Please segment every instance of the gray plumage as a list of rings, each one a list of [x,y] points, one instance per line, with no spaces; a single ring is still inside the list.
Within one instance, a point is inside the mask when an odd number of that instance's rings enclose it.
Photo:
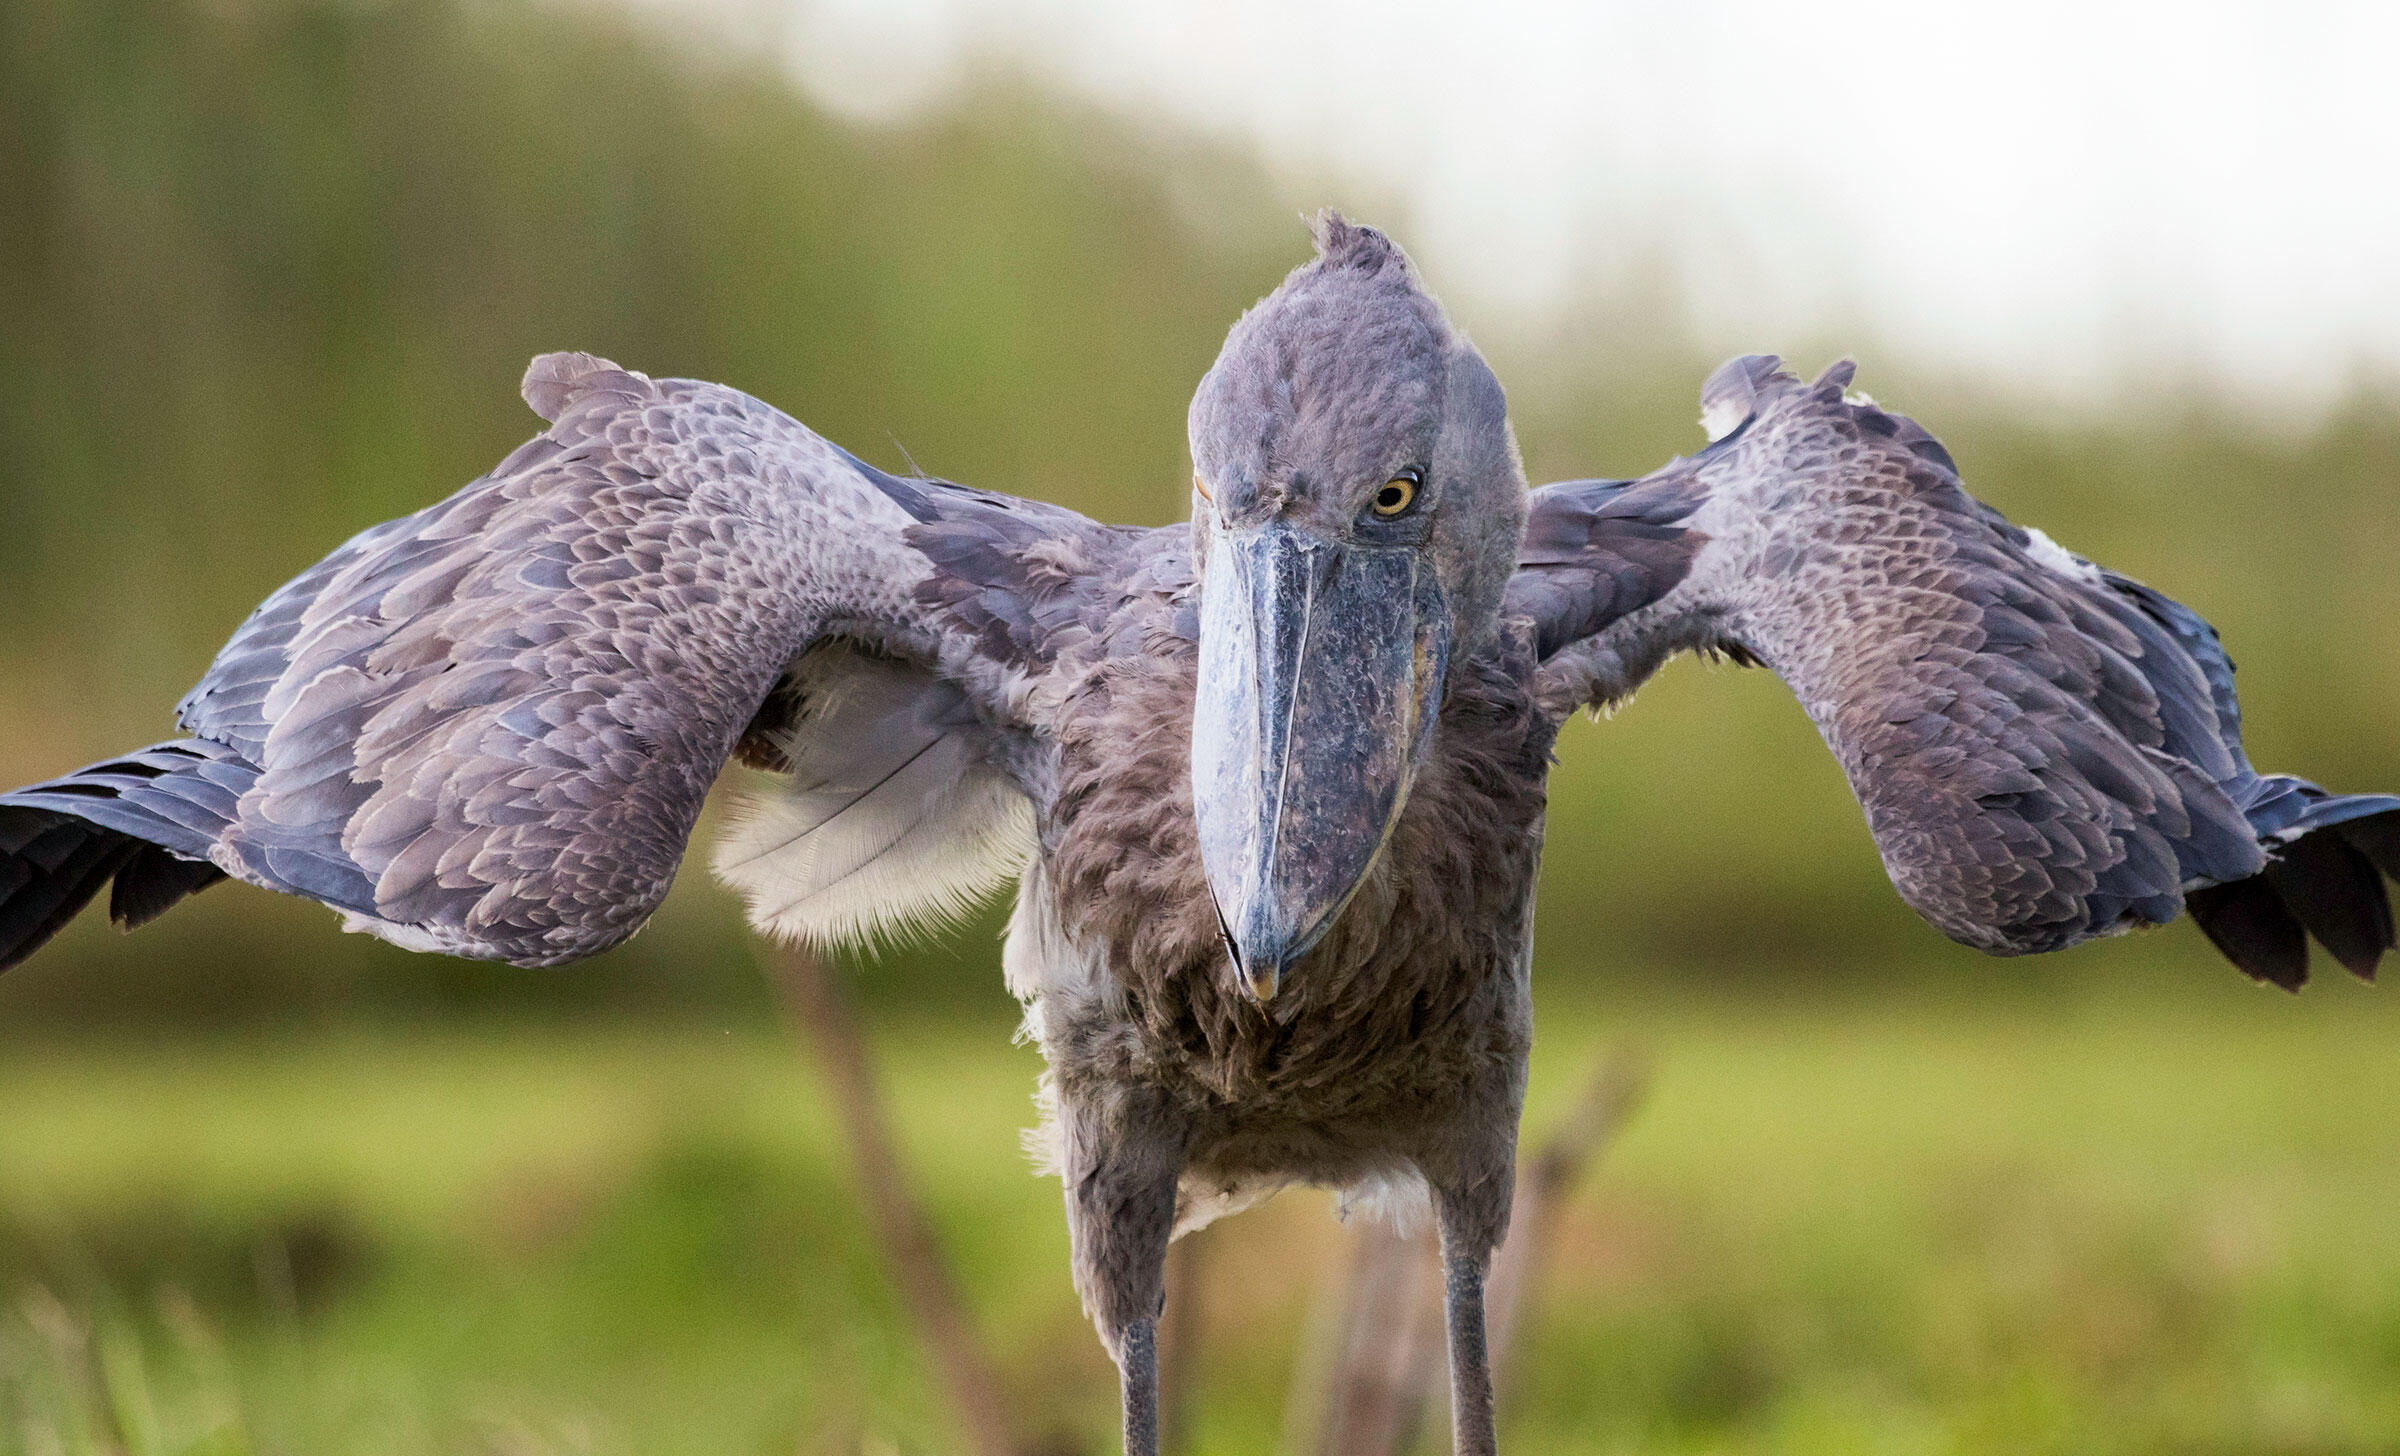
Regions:
[[[1735,397],[1724,436],[1706,451],[1635,483],[1571,482],[1535,493],[1524,570],[1512,584],[1511,605],[1549,626],[1538,695],[1551,711],[1624,698],[1675,650],[1717,650],[1770,667],[1790,684],[1849,776],[1896,888],[1927,919],[1957,941],[2002,955],[2054,950],[2143,924],[2165,924],[2186,907],[2244,970],[2291,987],[2305,979],[2304,923],[2350,968],[2367,975],[2394,938],[2375,864],[2398,873],[2390,796],[2332,796],[2300,779],[2258,775],[2243,753],[2230,664],[2210,627],[2177,602],[2012,524],[1962,491],[1948,453],[1915,423],[1845,395],[1847,363],[1805,387],[1768,357],[1728,363],[1704,390],[1704,411]]]
[[[1530,1026],[1527,969],[1547,766],[1558,723],[1579,707],[1618,702],[1677,651],[1716,652],[1781,674],[1842,763],[1901,896],[1951,938],[2000,954],[2048,950],[2190,911],[2237,965],[2288,987],[2305,977],[2305,928],[2363,976],[2394,939],[2379,872],[2400,872],[2400,798],[2339,796],[2250,767],[2216,634],[2184,607],[2012,525],[1964,493],[1948,454],[1914,423],[1844,394],[1848,364],[1805,386],[1765,356],[1734,360],[1703,391],[1712,445],[1645,478],[1525,488],[1498,383],[1382,234],[1326,217],[1314,259],[1239,323],[1192,403],[1193,522],[1164,530],[1108,528],[1058,508],[873,469],[769,407],[717,385],[649,378],[580,354],[537,359],[523,392],[550,427],[457,496],[357,537],[265,602],[179,709],[188,737],[0,798],[0,967],[26,956],[113,878],[112,915],[130,925],[224,876],[325,901],[357,928],[414,948],[542,966],[588,957],[633,934],[666,892],[709,787],[733,758],[778,775],[735,821],[715,861],[768,933],[845,943],[942,915],[1017,878],[1005,969],[1048,1058],[1046,1145],[1065,1182],[1078,1288],[1126,1374],[1130,1440],[1148,1438],[1151,1335],[1169,1234],[1299,1180],[1375,1197],[1430,1187],[1448,1255],[1459,1449],[1491,1450],[1480,1274],[1505,1225]]]

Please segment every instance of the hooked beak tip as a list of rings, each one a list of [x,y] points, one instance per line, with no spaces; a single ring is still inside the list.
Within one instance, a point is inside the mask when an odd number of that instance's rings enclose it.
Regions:
[[[1211,899],[1224,950],[1242,985],[1254,1001],[1261,1005],[1271,1002],[1279,988],[1282,968],[1281,962],[1263,960],[1245,961],[1240,943],[1225,920],[1221,905],[1217,902],[1212,888]]]
[[[1268,1005],[1284,982],[1284,965],[1276,959],[1243,959],[1240,940],[1234,939],[1234,927],[1224,922],[1224,907],[1217,903],[1217,893],[1210,889],[1210,908],[1217,912],[1217,935],[1224,940],[1224,957],[1234,964],[1234,976],[1241,981],[1241,986],[1258,1005]]]

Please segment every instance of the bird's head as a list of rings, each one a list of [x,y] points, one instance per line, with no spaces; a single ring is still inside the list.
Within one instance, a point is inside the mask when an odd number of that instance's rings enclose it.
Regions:
[[[1401,251],[1381,233],[1326,213],[1316,225],[1317,255],[1238,322],[1190,406],[1195,548],[1201,567],[1200,665],[1192,760],[1202,860],[1236,968],[1254,997],[1273,996],[1286,969],[1316,943],[1374,866],[1431,740],[1450,670],[1494,631],[1523,528],[1525,487],[1499,384],[1475,348],[1453,330]]]

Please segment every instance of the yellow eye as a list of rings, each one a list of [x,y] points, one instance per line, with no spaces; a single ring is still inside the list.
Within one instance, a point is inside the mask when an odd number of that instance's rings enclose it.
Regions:
[[[1395,517],[1406,513],[1415,503],[1419,486],[1417,478],[1412,475],[1405,474],[1388,480],[1377,493],[1372,503],[1374,512],[1381,517]]]

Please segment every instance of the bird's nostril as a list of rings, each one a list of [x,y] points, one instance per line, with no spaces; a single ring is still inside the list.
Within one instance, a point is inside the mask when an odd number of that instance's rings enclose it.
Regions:
[[[1343,551],[1329,544],[1317,546],[1311,555],[1315,590],[1321,594],[1329,592],[1343,559]]]

